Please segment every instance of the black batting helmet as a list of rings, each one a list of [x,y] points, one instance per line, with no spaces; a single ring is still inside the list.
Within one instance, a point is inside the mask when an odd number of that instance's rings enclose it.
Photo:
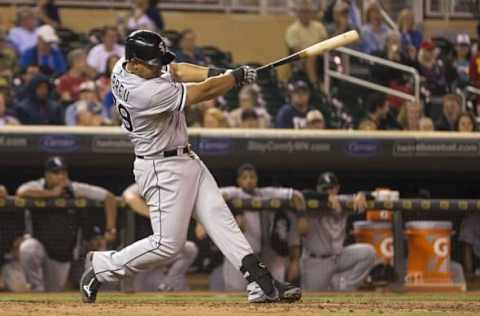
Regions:
[[[131,33],[126,40],[126,50],[125,54],[127,60],[137,59],[151,66],[158,66],[167,65],[175,59],[175,54],[168,50],[165,40],[157,33],[146,30],[138,30]]]
[[[340,184],[339,183],[337,176],[332,172],[325,172],[320,175],[318,179],[317,186],[317,192],[324,193],[328,190]]]

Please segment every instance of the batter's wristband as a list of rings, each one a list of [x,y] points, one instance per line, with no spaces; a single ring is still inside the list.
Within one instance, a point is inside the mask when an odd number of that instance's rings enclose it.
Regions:
[[[217,76],[223,74],[228,70],[223,68],[209,67],[208,70],[208,77],[212,77]]]
[[[242,84],[244,80],[244,69],[242,68],[237,68],[233,70],[230,73],[234,76],[237,87],[238,86]]]

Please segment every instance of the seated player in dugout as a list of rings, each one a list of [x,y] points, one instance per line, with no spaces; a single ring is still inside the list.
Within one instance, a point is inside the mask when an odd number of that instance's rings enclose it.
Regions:
[[[158,266],[152,269],[140,272],[133,276],[133,291],[189,291],[190,289],[187,278],[187,271],[196,259],[198,252],[197,246],[191,241],[187,240],[181,251],[175,256]],[[123,198],[133,212],[146,218],[145,225],[148,225],[148,229],[143,234],[142,238],[152,234],[151,226],[148,220],[149,216],[149,209],[145,201],[141,196],[137,184],[131,184],[123,193]]]
[[[250,164],[243,164],[237,171],[237,181],[238,187],[224,187],[220,189],[225,200],[258,198],[263,199],[273,199],[290,200],[297,212],[280,210],[270,211],[243,210],[235,216],[240,228],[251,245],[254,252],[257,253],[276,279],[282,281],[295,282],[299,275],[300,241],[296,223],[298,214],[304,215],[305,209],[305,202],[302,193],[291,188],[277,187],[257,187],[258,179],[257,172],[254,166]],[[224,260],[223,271],[225,290],[230,291],[240,291],[245,289],[247,285],[246,281],[241,274],[228,260]]]
[[[63,291],[68,278],[74,249],[78,246],[79,239],[78,234],[84,223],[83,214],[79,209],[69,209],[33,210],[27,220],[26,227],[30,227],[26,232],[26,237],[19,247],[19,257],[32,291]],[[105,237],[108,243],[116,240],[117,203],[114,195],[104,188],[70,180],[67,166],[63,158],[56,156],[46,160],[44,177],[22,184],[17,191],[17,197],[24,198],[84,198],[103,202],[105,215]]]
[[[336,175],[331,172],[325,172],[319,177],[316,191],[304,191],[305,199],[327,199],[328,204],[324,209],[307,212],[308,227],[302,237],[301,278],[302,288],[308,291],[354,291],[364,284],[365,279],[374,265],[376,256],[375,250],[372,245],[359,243],[344,247],[344,243],[346,236],[346,226],[349,213],[341,206],[340,201],[353,199],[354,210],[362,212],[366,207],[366,196],[362,193],[351,195],[339,194],[340,184]]]

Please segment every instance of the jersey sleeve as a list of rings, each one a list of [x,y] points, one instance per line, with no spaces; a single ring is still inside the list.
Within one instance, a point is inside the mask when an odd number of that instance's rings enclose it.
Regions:
[[[151,97],[148,111],[152,114],[159,114],[164,112],[183,111],[186,101],[186,86],[181,83],[175,82],[161,78],[152,81],[153,86],[150,86],[154,92]]]
[[[261,191],[261,195],[263,198],[274,199],[289,200],[292,198],[293,194],[293,189],[291,188],[275,187],[266,187],[260,189]]]
[[[84,183],[73,182],[72,185],[75,196],[76,197],[81,198],[85,198],[97,201],[104,201],[109,192],[105,189],[98,186],[96,186]]]
[[[238,192],[239,192],[238,188],[236,187],[230,186],[232,187],[224,187],[220,188],[220,191],[223,197],[227,200],[238,198],[239,196]]]
[[[39,179],[41,180],[33,180],[25,183],[21,185],[18,189],[18,191],[27,190],[41,190],[45,189],[43,180]]]

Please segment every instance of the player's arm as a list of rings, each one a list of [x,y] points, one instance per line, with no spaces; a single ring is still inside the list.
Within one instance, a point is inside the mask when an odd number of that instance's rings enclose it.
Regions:
[[[52,198],[59,197],[62,193],[64,189],[64,186],[58,186],[51,189],[46,189],[42,187],[38,187],[32,183],[27,183],[21,186],[17,189],[16,196],[22,198]]]
[[[116,238],[117,210],[117,202],[115,196],[110,192],[108,192],[105,197],[104,202],[104,208],[106,225],[105,230],[105,238],[109,241],[114,241]]]
[[[287,281],[291,282],[295,282],[299,278],[300,272],[300,263],[301,251],[301,247],[297,245],[298,246],[294,246],[290,247],[289,256],[289,262],[287,274]]]
[[[213,99],[223,95],[236,86],[253,83],[256,79],[256,71],[248,66],[243,66],[224,74],[223,74],[209,78],[199,83],[192,83],[186,84],[187,93],[186,94],[186,104],[189,105],[196,104],[204,101]]]
[[[210,77],[217,76],[225,73],[228,69],[212,67],[207,67],[186,63],[171,63],[169,65],[171,74],[175,81],[182,82],[200,82],[205,80]]]
[[[149,217],[149,209],[147,205],[141,196],[137,193],[130,190],[126,190],[123,194],[123,197],[125,201],[135,213],[145,217]]]
[[[299,232],[300,235],[304,235],[308,232],[309,228],[309,224],[307,219],[306,216],[306,204],[304,196],[301,192],[297,190],[293,190],[291,201],[297,211],[296,213],[297,221],[297,228]]]

